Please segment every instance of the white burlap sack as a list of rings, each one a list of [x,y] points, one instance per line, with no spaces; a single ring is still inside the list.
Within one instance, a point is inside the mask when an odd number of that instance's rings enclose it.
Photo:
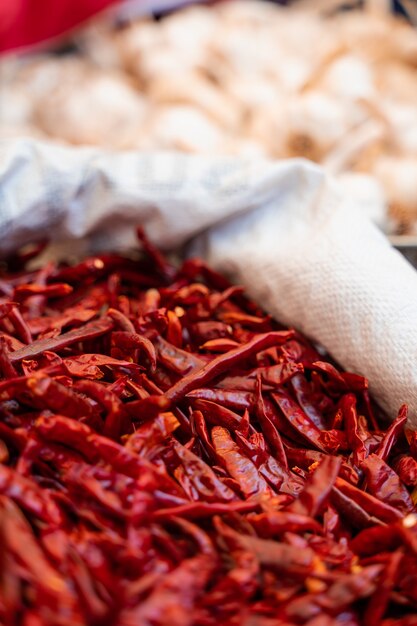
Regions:
[[[232,274],[264,308],[286,324],[296,327],[320,343],[346,368],[365,375],[370,379],[372,393],[393,418],[402,401],[410,404],[412,425],[417,426],[417,273],[391,246],[366,215],[347,198],[342,197],[320,168],[302,160],[276,162],[252,161],[171,154],[106,153],[91,149],[72,149],[25,140],[0,144],[0,220],[1,248],[4,253],[35,238],[49,236],[54,240],[53,255],[65,255],[101,249],[128,248],[134,244],[133,226],[141,223],[153,241],[166,249],[174,249],[190,241],[192,251],[202,255],[215,267]]]

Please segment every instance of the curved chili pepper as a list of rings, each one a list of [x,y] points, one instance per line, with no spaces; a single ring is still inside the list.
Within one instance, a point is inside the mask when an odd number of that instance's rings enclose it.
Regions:
[[[182,464],[186,473],[199,495],[199,500],[210,502],[227,502],[236,500],[237,498],[235,493],[220,481],[210,467],[189,450],[182,446],[177,442],[173,441],[171,445]]]
[[[239,347],[240,343],[232,339],[226,337],[226,338],[211,339],[207,341],[201,345],[201,349],[211,352],[218,353],[226,353],[235,348]]]
[[[150,361],[152,371],[154,371],[156,367],[156,354],[154,346],[150,340],[146,337],[138,334],[136,332],[118,331],[113,331],[112,336],[112,342],[123,350],[142,349]]]
[[[382,460],[386,460],[399,437],[404,430],[404,427],[407,421],[408,415],[408,409],[407,405],[402,405],[400,409],[397,417],[392,423],[386,432],[383,439],[375,452]]]
[[[45,351],[56,351],[77,342],[81,342],[98,337],[109,332],[113,327],[113,323],[109,320],[102,318],[102,319],[92,322],[81,327],[50,339],[42,339],[32,342],[31,344],[13,352],[10,356],[12,362],[33,358],[41,354]]]
[[[341,465],[341,459],[336,457],[326,456],[319,464],[312,474],[308,477],[307,482],[295,501],[287,509],[297,514],[309,516],[313,518],[316,517],[327,501],[331,491],[336,481]]]
[[[400,479],[405,485],[409,487],[413,487],[417,486],[417,462],[412,456],[403,454],[397,457],[393,461],[392,466],[395,471]]]
[[[304,376],[296,374],[291,377],[291,385],[295,393],[295,395],[300,406],[306,414],[317,427],[322,430],[325,429],[326,425],[323,416],[314,403],[310,387]]]
[[[187,374],[192,371],[203,368],[204,361],[197,356],[188,352],[184,351],[177,347],[170,344],[161,337],[157,337],[154,344],[156,349],[159,362],[174,372],[183,375]]]
[[[373,495],[379,499],[400,511],[405,515],[409,513],[414,512],[415,508],[406,487],[402,483],[397,473],[381,459],[375,454],[371,454],[363,462],[361,466],[365,473],[367,490]]]
[[[197,400],[205,400],[217,403],[226,408],[237,410],[253,409],[256,404],[256,399],[255,395],[247,391],[235,390],[226,390],[214,388],[204,388],[200,389],[195,389],[188,393],[186,397],[192,401]]]
[[[402,518],[403,516],[401,512],[389,505],[382,502],[378,499],[354,486],[339,477],[337,477],[335,483],[337,488],[345,495],[354,501],[371,515],[386,523],[390,523]]]
[[[325,450],[323,445],[322,434],[320,430],[308,416],[304,412],[299,406],[284,390],[281,389],[271,393],[271,396],[288,422],[302,437],[304,439],[311,443],[320,450]]]
[[[225,428],[216,425],[212,430],[211,435],[214,449],[220,462],[237,482],[243,494],[248,497],[269,492],[269,488],[266,482],[260,475],[254,464],[248,458],[241,454],[238,447],[231,437],[229,431]]]
[[[294,332],[290,331],[275,331],[254,337],[250,342],[216,358],[199,370],[186,376],[164,394],[172,402],[176,402],[194,389],[205,384],[228,369],[249,358],[255,354],[272,346],[279,345],[292,338]]]
[[[346,431],[350,446],[353,452],[353,461],[356,466],[359,466],[365,459],[367,455],[367,450],[363,440],[359,431],[358,418],[356,410],[356,397],[352,394],[348,394],[342,397],[340,405],[343,413],[346,426]]]
[[[14,290],[14,297],[16,301],[21,302],[30,297],[37,296],[42,296],[47,299],[50,298],[58,298],[67,295],[73,291],[73,287],[66,283],[55,283],[50,285],[25,284],[16,286]]]
[[[222,426],[231,430],[237,430],[243,426],[243,420],[241,416],[217,403],[201,399],[197,399],[193,398],[189,398],[191,404],[195,410],[201,411],[205,418],[210,424]]]
[[[14,327],[19,337],[24,343],[28,344],[32,344],[32,335],[28,324],[17,307],[13,307],[8,314],[8,316]]]
[[[0,493],[15,501],[19,506],[37,518],[53,526],[60,526],[63,522],[63,516],[59,508],[55,503],[48,491],[39,487],[31,480],[19,474],[11,468],[4,465],[0,465]]]

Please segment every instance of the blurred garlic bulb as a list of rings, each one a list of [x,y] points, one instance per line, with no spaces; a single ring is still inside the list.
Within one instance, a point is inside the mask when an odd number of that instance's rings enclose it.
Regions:
[[[405,154],[409,153],[417,156],[417,109],[416,105],[410,103],[406,104],[388,99],[380,106],[387,123],[389,131],[389,142],[391,147],[395,150]]]
[[[222,153],[225,140],[220,128],[210,121],[207,116],[190,106],[166,106],[156,109],[154,114],[150,116],[143,131],[144,135],[142,146],[149,149],[157,146],[161,149],[174,149],[192,153]]]
[[[372,100],[376,97],[375,80],[373,72],[369,64],[358,56],[353,54],[346,54],[335,59],[328,67],[319,83],[322,90],[327,93],[346,101]]]
[[[379,94],[393,101],[398,101],[404,103],[410,103],[417,100],[417,92],[416,67],[406,65],[395,60],[391,60],[390,62],[384,63],[383,67],[380,67],[376,75],[377,86]]]
[[[249,78],[244,76],[235,76],[230,78],[224,83],[224,88],[226,92],[246,113],[251,112],[255,113],[261,107],[273,106],[278,100],[284,96],[283,90],[274,82],[262,76],[258,76]]]
[[[123,62],[119,42],[120,41],[119,32],[114,30],[107,20],[99,17],[98,19],[91,22],[80,32],[76,36],[76,42],[77,46],[82,52],[84,57],[89,59],[90,62],[96,66],[104,69],[119,70],[123,67]]]
[[[247,26],[255,28],[259,28],[270,27],[271,23],[276,21],[278,12],[283,12],[280,8],[268,3],[260,3],[256,0],[247,0],[243,1],[229,2],[220,3],[216,9],[220,22],[226,25],[230,25],[238,29]]]
[[[37,103],[34,114],[42,130],[50,135],[75,144],[84,144],[99,145],[115,148],[131,147],[131,139],[143,123],[147,108],[143,99],[122,75],[100,71],[80,62],[78,67],[73,67],[72,75],[65,74],[65,80],[60,82],[46,97]]]
[[[173,13],[161,22],[160,27],[160,36],[166,44],[174,49],[192,54],[197,50],[205,48],[208,44],[216,35],[216,30],[218,27],[218,21],[214,13],[210,8],[202,6],[191,6],[178,13]]]
[[[262,106],[253,109],[245,126],[245,136],[254,142],[263,145],[268,156],[276,158],[286,158],[288,149],[288,107],[286,101],[278,98],[275,104]],[[315,147],[309,144],[309,139],[307,139],[303,148],[303,153],[314,160],[317,155],[313,152]]]
[[[395,154],[391,155],[381,155],[375,164],[372,172],[380,183],[386,194],[390,205],[391,216],[396,222],[396,230],[400,232],[413,232],[417,235],[417,229],[415,225],[417,218],[417,156],[413,157]]]
[[[317,156],[315,160],[321,160],[327,152],[351,130],[365,119],[366,115],[360,106],[341,107],[337,99],[324,91],[314,90],[306,93],[292,102],[289,107],[288,130],[289,134],[288,145],[289,153],[294,156],[298,153],[298,146],[305,138],[314,148],[314,152]]]
[[[200,7],[192,7],[176,15],[168,16],[157,28],[152,22],[141,21],[123,30],[119,35],[119,45],[120,53],[127,68],[137,77],[147,83],[154,78],[163,75],[179,74],[184,70],[198,68],[205,65],[206,55],[206,40],[210,40],[216,27],[216,21],[210,10]]]
[[[240,125],[240,116],[235,104],[224,92],[202,75],[196,72],[190,72],[179,75],[158,77],[150,84],[148,93],[152,101],[158,105],[163,104],[185,104],[194,106],[204,113],[219,125],[231,131]]]

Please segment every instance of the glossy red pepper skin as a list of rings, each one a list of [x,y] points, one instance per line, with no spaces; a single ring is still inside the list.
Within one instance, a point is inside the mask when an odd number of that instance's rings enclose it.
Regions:
[[[417,435],[408,431],[406,406],[388,428],[380,425],[378,408],[370,401],[367,380],[354,373],[341,371],[295,330],[284,330],[236,287],[198,260],[189,260],[177,271],[140,232],[142,253],[128,258],[113,254],[99,255],[71,267],[51,264],[37,271],[26,271],[27,252],[17,253],[0,279],[0,623],[9,626],[380,626],[415,624],[417,619]]]

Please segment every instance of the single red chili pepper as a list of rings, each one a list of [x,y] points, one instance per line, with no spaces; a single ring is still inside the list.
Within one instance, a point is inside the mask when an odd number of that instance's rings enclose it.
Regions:
[[[417,486],[417,462],[412,456],[403,454],[397,457],[393,460],[392,465],[393,468],[402,482],[409,487],[413,487]]]
[[[286,469],[288,468],[288,464],[286,455],[280,434],[269,417],[267,413],[264,401],[262,395],[262,391],[261,377],[259,374],[258,383],[256,413],[256,417],[265,436],[277,461]]]
[[[119,359],[114,359],[108,356],[93,354],[82,354],[63,359],[63,363],[70,375],[75,377],[91,379],[93,380],[102,378],[104,375],[103,370],[99,367],[108,367],[121,368],[132,371],[140,369],[137,364]]]
[[[1,302],[0,305],[0,319],[1,319],[9,315],[10,312],[15,308],[18,303],[13,301],[10,301],[6,302]]]
[[[205,384],[232,367],[249,358],[255,354],[267,348],[275,345],[279,345],[292,338],[293,334],[291,331],[277,331],[255,336],[253,340],[244,345],[232,350],[226,354],[217,357],[196,372],[187,375],[166,392],[166,397],[172,402],[176,402],[194,389]]]
[[[263,538],[270,538],[282,535],[287,532],[310,532],[318,534],[322,534],[322,529],[319,523],[315,521],[312,517],[287,511],[273,511],[265,513],[252,514],[247,517],[251,524]]]
[[[257,392],[258,386],[257,378],[249,378],[245,376],[228,376],[221,380],[216,383],[216,389],[223,389],[233,391],[238,391]],[[262,387],[263,391],[270,391],[274,389],[273,385],[263,382],[262,383]]]
[[[360,529],[384,525],[384,522],[368,511],[346,493],[342,492],[338,487],[333,487],[331,495],[331,502],[342,517],[349,520],[349,525],[356,529]]]
[[[220,338],[218,339],[213,339],[209,340],[202,344],[201,349],[204,350],[215,353],[219,353],[221,354],[226,353],[235,348],[239,348],[240,343],[232,339],[228,338]]]
[[[320,450],[324,450],[322,434],[318,427],[314,423],[304,412],[294,400],[284,390],[280,389],[271,394],[271,396],[288,422],[302,437],[304,439],[311,443]]]
[[[249,423],[248,427],[244,429],[244,432],[235,431],[234,436],[235,440],[238,445],[253,462],[258,469],[268,458],[270,456],[264,436],[256,431],[249,435]]]
[[[259,473],[275,491],[279,492],[283,495],[288,494],[293,497],[301,491],[303,485],[301,479],[294,473],[287,470],[278,463],[273,456],[268,455],[266,460],[259,466]]]
[[[304,575],[311,572],[313,568],[314,554],[313,550],[308,548],[300,549],[287,544],[246,535],[239,534],[220,520],[216,518],[216,527],[225,540],[233,546],[237,546],[254,553],[259,562],[264,566],[294,575]]]
[[[154,267],[158,273],[168,280],[172,280],[176,273],[176,271],[174,267],[168,263],[164,256],[161,253],[148,239],[145,235],[142,228],[137,228],[136,232],[138,239],[147,255],[150,259]]]
[[[346,432],[350,446],[353,452],[353,461],[356,466],[359,466],[365,459],[367,455],[367,450],[359,429],[357,410],[356,412],[356,397],[352,394],[347,394],[341,399],[340,407],[343,413],[346,427]]]
[[[132,435],[130,435],[126,442],[125,447],[133,451],[143,458],[150,459],[160,452],[161,448],[165,447],[165,443],[170,435],[181,425],[173,413],[168,412],[158,414],[154,420],[146,422],[137,428]]]
[[[107,275],[119,269],[124,268],[136,269],[135,263],[129,259],[113,254],[103,254],[88,258],[73,266],[61,267],[54,272],[48,282],[59,281],[73,283],[81,283],[96,280],[100,277]]]
[[[174,311],[168,310],[167,315],[168,324],[166,336],[168,341],[173,345],[177,347],[181,348],[183,341],[182,332],[182,328],[181,323]]]
[[[12,364],[9,355],[9,351],[7,345],[6,339],[4,337],[0,337],[0,374],[6,378],[14,378],[18,376],[18,374],[16,370]]]
[[[321,462],[325,457],[324,453],[317,451],[295,448],[287,446],[285,450],[290,466],[297,466],[303,469],[307,469],[308,470],[311,465]],[[339,475],[347,481],[356,486],[359,482],[359,476],[357,471],[350,465],[342,460],[339,472]]]
[[[209,457],[212,463],[216,463],[217,458],[215,450],[212,444],[206,422],[203,415],[201,411],[196,410],[191,413],[191,420],[192,432],[198,435],[201,444],[206,453]]]
[[[188,352],[184,351],[177,347],[172,345],[161,337],[157,337],[154,344],[157,352],[157,357],[160,363],[174,372],[178,374],[185,375],[192,371],[200,369],[204,366],[204,361],[197,356]]]
[[[393,524],[386,526],[374,526],[364,529],[352,539],[350,541],[350,545],[355,554],[362,556],[366,556],[390,551],[396,549],[401,542],[401,538],[395,524]]]
[[[173,441],[171,445],[183,466],[186,473],[199,495],[199,499],[208,502],[229,502],[237,499],[236,494],[220,481],[207,464],[189,450],[182,446],[177,442]]]
[[[383,439],[375,452],[382,460],[386,460],[389,456],[391,451],[398,439],[401,433],[404,432],[404,427],[407,421],[408,415],[408,407],[404,404],[400,409],[397,418],[392,423],[386,432]]]
[[[378,626],[382,623],[382,619],[390,600],[390,593],[396,584],[397,576],[403,557],[402,552],[397,552],[390,555],[388,562],[383,572],[379,578],[377,588],[368,603],[364,616],[364,622],[370,626]]]
[[[141,423],[147,420],[155,418],[160,413],[168,409],[170,405],[165,396],[155,396],[157,395],[130,402],[125,404],[124,407],[127,412],[132,418],[134,420]]]
[[[327,502],[331,491],[335,483],[340,470],[341,462],[340,458],[330,456],[326,456],[308,478],[304,488],[300,493],[298,497],[287,509],[293,512],[302,515],[306,515],[313,518],[317,516]]]
[[[347,609],[355,602],[361,599],[369,597],[376,591],[377,585],[376,583],[384,567],[378,564],[369,566],[363,569],[358,573],[342,575],[326,592],[326,594],[320,594],[317,600],[320,607],[335,612]]]
[[[191,404],[195,410],[201,411],[205,418],[210,424],[222,426],[231,430],[238,430],[243,427],[243,421],[240,415],[224,407],[217,403],[206,400],[189,398]]]
[[[188,393],[186,397],[192,401],[197,400],[205,400],[217,403],[226,408],[237,410],[253,409],[256,403],[256,398],[254,394],[246,391],[238,390],[226,390],[214,388],[204,388],[200,389],[195,389]]]
[[[39,487],[32,481],[27,478],[22,476],[11,468],[0,464],[0,493],[14,500],[16,503],[30,514],[43,521],[54,526],[60,526],[63,522],[63,517],[61,512],[55,503],[48,491]]]
[[[342,372],[341,375],[347,387],[350,392],[363,392],[367,391],[368,387],[368,382],[366,378],[360,375],[350,372]]]
[[[42,339],[32,342],[31,344],[13,352],[10,356],[12,362],[35,357],[47,350],[52,351],[56,351],[75,343],[84,341],[98,337],[110,331],[113,327],[113,322],[104,318],[90,323],[84,326],[50,339]]]
[[[238,447],[232,439],[228,430],[220,426],[216,426],[212,429],[211,436],[214,449],[220,462],[237,482],[243,494],[248,497],[264,493],[268,494],[270,490],[265,480],[261,477],[254,464],[246,457],[241,454]]]
[[[30,582],[38,598],[42,601],[41,612],[48,606],[59,613],[76,609],[74,605],[76,600],[69,586],[57,569],[53,567],[43,553],[28,522],[17,506],[8,498],[1,496],[0,501],[2,525],[2,549],[3,563],[13,559],[20,570],[24,568],[26,582]],[[19,597],[16,608],[20,612],[23,604]],[[16,590],[20,596],[20,591]],[[5,573],[3,569],[3,577]]]
[[[322,414],[315,405],[310,387],[304,376],[300,374],[296,374],[291,377],[291,385],[300,406],[306,414],[320,430],[324,430],[326,427],[325,421]]]
[[[156,354],[155,349],[152,343],[148,338],[138,334],[124,331],[113,331],[112,336],[112,342],[123,350],[141,349],[149,359],[151,367],[151,371],[154,371],[156,367]]]
[[[19,337],[23,343],[27,344],[31,344],[32,340],[32,335],[28,324],[17,307],[13,307],[10,311],[8,315],[9,320],[11,321]]]
[[[63,283],[55,283],[51,285],[24,284],[16,286],[14,290],[14,297],[17,302],[21,302],[30,297],[37,296],[42,296],[47,299],[50,298],[58,298],[67,295],[73,291],[73,289],[69,284]]]
[[[214,321],[202,321],[192,324],[191,331],[194,338],[201,343],[212,340],[223,338],[230,337],[232,332],[232,327],[224,322]]]
[[[327,375],[333,384],[337,387],[339,391],[343,392],[347,392],[348,388],[346,383],[343,377],[341,372],[339,372],[335,366],[330,363],[323,361],[316,360],[312,365],[315,369]]]
[[[79,305],[74,307],[68,307],[65,313],[61,314],[55,312],[49,316],[33,317],[28,320],[28,325],[33,335],[39,335],[52,330],[60,332],[62,328],[66,327],[75,326],[89,321],[93,318],[97,316],[97,310],[92,308],[81,308]]]
[[[352,499],[371,515],[375,516],[385,523],[390,523],[402,518],[403,516],[401,512],[389,505],[382,502],[374,496],[363,491],[347,482],[340,477],[337,477],[335,483],[337,488],[345,495]]]
[[[379,457],[374,454],[370,454],[361,465],[361,469],[363,469],[366,477],[366,487],[369,492],[377,498],[400,511],[405,515],[414,511],[414,506],[409,493],[406,488],[402,483],[397,473]]]
[[[134,334],[135,332],[135,328],[132,322],[120,311],[115,309],[109,308],[106,314],[114,321],[116,326],[120,328],[120,330],[126,332]]]
[[[270,319],[267,317],[259,317],[251,315],[237,311],[227,311],[223,313],[218,313],[218,318],[222,321],[227,324],[239,324],[243,326],[252,330],[261,331],[267,331],[270,324]]]

